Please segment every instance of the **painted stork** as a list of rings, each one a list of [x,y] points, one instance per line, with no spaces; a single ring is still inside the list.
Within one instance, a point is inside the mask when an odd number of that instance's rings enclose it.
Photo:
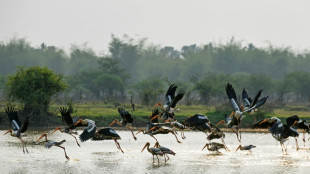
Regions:
[[[110,125],[110,127],[114,124],[116,123],[122,126],[124,126],[130,130],[135,141],[136,140],[137,140],[136,136],[134,135],[133,130],[134,129],[132,125],[134,119],[133,118],[129,112],[125,109],[121,107],[118,107],[118,111],[120,115],[122,118],[122,120],[120,121],[117,119],[114,120]]]
[[[247,90],[243,89],[242,94],[242,98],[244,106],[240,108],[246,110],[247,110],[255,106],[256,105],[263,90],[262,89],[258,91],[258,92],[254,98],[253,100],[249,97],[248,92]],[[257,109],[254,109],[248,112],[250,115],[255,114],[253,113],[257,111]],[[252,116],[255,121],[256,123],[256,118],[253,116]]]
[[[80,119],[75,123],[73,124],[68,128],[73,129],[77,127],[86,127],[82,133],[79,137],[82,142],[84,142],[94,137],[96,132],[96,126],[94,121],[93,120],[85,119]]]
[[[205,133],[206,133],[206,134],[211,132],[211,124],[207,116],[206,116],[202,114],[196,114],[184,120],[184,125],[188,127],[190,127],[190,128],[195,130],[196,129],[201,131]]]
[[[249,150],[247,151],[251,152],[251,149],[255,148],[257,146],[251,145],[245,146],[239,145],[236,150],[235,152],[237,152],[240,148],[241,151],[245,150]]]
[[[53,146],[61,148],[64,150],[65,158],[69,160],[70,159],[67,155],[65,148],[66,147],[60,146],[67,140],[63,140],[59,142],[52,140],[48,140],[47,138],[47,134],[44,133],[44,135],[43,133],[35,143],[37,145],[42,143],[46,143],[45,144],[44,146],[49,149]],[[45,141],[40,142],[38,141],[42,138],[45,137]]]
[[[23,151],[25,154],[25,150],[28,154],[27,146],[26,148],[26,143],[22,138],[21,132],[22,133],[24,133],[27,129],[29,125],[29,116],[27,116],[23,124],[21,124],[21,122],[19,119],[16,109],[12,107],[7,107],[5,110],[8,116],[10,123],[12,129],[9,130],[5,133],[3,134],[5,135],[8,133],[10,133],[11,136],[16,137],[20,140],[22,144]]]
[[[218,127],[214,126],[213,127],[211,132],[212,133],[208,135],[207,138],[209,141],[209,142],[214,139],[221,139],[222,142],[225,147],[225,149],[229,151],[229,150],[226,145],[224,140],[225,136],[224,132],[219,129]]]
[[[159,123],[157,124],[153,123],[154,126],[147,131],[150,132],[154,135],[159,134],[168,134],[170,133],[174,135],[178,143],[181,143],[181,140],[180,142],[177,136],[173,130],[171,128],[164,125],[159,124]]]
[[[158,123],[159,122],[158,118],[160,113],[159,112],[158,108],[156,108],[152,110],[152,113],[149,117],[149,118],[152,124],[153,123]]]
[[[288,126],[291,126],[298,129],[302,129],[303,135],[303,139],[304,145],[305,147],[305,133],[310,131],[309,128],[310,130],[309,125],[310,124],[305,121],[307,120],[301,120],[298,115],[294,115],[292,116],[291,116],[287,118],[286,117],[286,122]],[[297,138],[295,137],[296,142],[298,142]],[[297,145],[297,151],[299,148],[297,143]]]
[[[205,143],[207,144],[203,147],[202,151],[207,147],[208,150],[211,151],[215,151],[219,153],[222,153],[218,150],[223,148],[226,149],[224,144],[213,142],[211,143]]]
[[[154,107],[155,107],[159,106],[162,111],[163,111],[160,115],[160,117],[164,119],[165,121],[168,120],[175,120],[174,115],[174,109],[177,103],[182,99],[185,94],[185,90],[183,89],[180,90],[177,95],[175,95],[177,87],[175,84],[171,84],[168,89],[165,95],[165,104],[163,107],[161,103],[157,103]]]
[[[299,135],[297,131],[293,128],[292,127],[282,123],[281,120],[275,117],[271,117],[273,118],[266,119],[261,122],[262,125],[265,122],[269,122],[269,124],[273,124],[271,128],[269,130],[274,138],[278,141],[280,142],[282,151],[284,154],[284,151],[287,155],[287,149],[284,145],[284,142],[287,141],[290,136],[293,137],[298,137]]]
[[[63,107],[58,110],[60,111],[62,118],[62,122],[67,124],[67,127],[64,129],[63,129],[59,127],[56,128],[52,134],[56,132],[56,131],[60,131],[61,133],[65,133],[70,135],[75,138],[75,140],[78,146],[80,147],[80,145],[77,140],[77,138],[72,134],[78,135],[76,129],[74,128],[75,129],[71,129],[68,127],[77,121],[78,120],[73,120],[69,111],[70,110]]]
[[[175,157],[175,152],[174,152],[168,148],[164,147],[159,144],[159,142],[156,142],[154,146],[156,148],[160,149],[163,153],[163,155],[165,159],[165,164],[169,159],[168,153],[169,154],[174,155]],[[167,160],[166,158],[167,156]]]
[[[149,148],[150,144],[148,141],[143,148],[141,152],[141,154],[146,147],[148,151],[148,152],[152,154],[153,158],[153,164],[154,162],[154,156],[156,156],[158,160],[158,164],[159,164],[159,160],[158,155],[162,156],[165,154],[158,148],[153,148],[155,147],[151,148],[150,147]]]
[[[146,130],[142,129],[137,132],[136,135],[140,133],[141,132],[144,134],[149,135],[157,141],[158,141],[154,136],[153,132],[154,134],[154,131],[148,131],[156,125],[153,123],[147,123],[147,129]]]
[[[120,146],[119,142],[117,140],[121,139],[121,137],[117,134],[115,130],[111,128],[104,128],[97,130],[94,137],[92,139],[93,141],[108,140],[114,140],[115,143],[117,148],[123,153],[124,153],[121,147]]]
[[[181,137],[182,139],[186,139],[185,134],[184,136],[184,131],[183,131],[185,128],[185,126],[181,123],[175,120],[170,120],[172,119],[167,120],[166,122],[162,124],[163,123],[158,123],[159,112],[160,111],[156,108],[152,110],[152,115],[149,117],[151,121],[151,123],[165,125],[163,126],[167,126],[175,128],[181,131]]]
[[[227,122],[227,126],[233,130],[236,129],[236,131],[233,131],[236,133],[238,141],[241,142],[241,135],[239,131],[241,123],[241,121],[244,117],[243,113],[250,112],[255,109],[259,107],[265,103],[268,98],[268,96],[263,98],[259,100],[251,107],[246,109],[242,109],[238,103],[236,94],[234,89],[231,84],[228,83],[226,86],[226,92],[230,102],[234,110],[231,114],[230,117],[231,119],[227,118],[225,118]],[[223,119],[222,121],[217,124],[224,124],[225,122]],[[227,117],[226,115],[225,117]],[[231,118],[232,116],[233,118]]]

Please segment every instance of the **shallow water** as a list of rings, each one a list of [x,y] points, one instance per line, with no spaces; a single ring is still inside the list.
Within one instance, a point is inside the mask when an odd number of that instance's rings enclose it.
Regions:
[[[146,142],[155,143],[154,139],[146,135],[141,134],[137,135],[138,140],[134,141],[129,131],[117,131],[122,138],[119,142],[125,153],[121,153],[116,147],[114,141],[109,140],[105,141],[89,141],[81,143],[81,147],[77,146],[73,137],[58,132],[52,135],[49,135],[49,139],[60,141],[66,138],[67,142],[62,145],[66,147],[67,153],[71,160],[66,160],[62,149],[57,147],[46,149],[42,146],[34,145],[30,144],[42,134],[42,132],[30,131],[22,138],[28,142],[28,146],[29,154],[23,154],[19,139],[9,136],[0,136],[0,159],[1,173],[99,173],[185,173],[260,173],[264,172],[271,173],[310,173],[310,150],[304,150],[296,151],[294,138],[289,140],[287,148],[289,155],[283,155],[279,144],[273,139],[269,133],[242,133],[242,144],[247,145],[252,144],[257,146],[251,152],[239,151],[235,154],[235,150],[239,144],[234,133],[226,133],[226,137],[225,141],[228,147],[231,151],[227,152],[221,148],[222,155],[216,154],[207,150],[201,151],[202,148],[207,142],[205,134],[198,132],[185,132],[186,140],[182,140],[181,144],[177,143],[173,135],[157,135],[160,144],[173,150],[177,156],[170,156],[170,160],[165,165],[163,157],[160,157],[160,164],[152,164],[152,155],[146,150],[141,153],[141,151]],[[303,144],[300,138],[299,143],[302,148]],[[0,131],[0,135],[3,135],[5,131]],[[310,143],[306,142],[309,148]]]

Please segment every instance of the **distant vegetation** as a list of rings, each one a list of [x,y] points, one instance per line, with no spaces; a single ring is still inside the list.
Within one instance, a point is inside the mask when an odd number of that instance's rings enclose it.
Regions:
[[[51,99],[53,104],[69,104],[88,102],[103,102],[107,104],[118,105],[130,102],[131,97],[134,103],[141,105],[151,105],[164,100],[163,96],[170,83],[175,83],[181,88],[186,89],[186,97],[179,103],[185,105],[211,105],[219,108],[225,105],[229,107],[225,91],[226,82],[231,82],[240,96],[243,87],[247,89],[252,97],[260,88],[264,89],[263,96],[270,96],[265,106],[277,108],[287,105],[309,105],[310,97],[310,51],[297,53],[289,48],[276,48],[271,45],[267,48],[258,48],[252,43],[245,45],[233,39],[229,42],[224,44],[210,43],[203,45],[184,45],[180,51],[170,46],[160,46],[148,43],[146,39],[135,39],[127,37],[119,38],[112,35],[108,50],[105,55],[98,55],[90,48],[73,45],[69,54],[65,53],[62,49],[42,43],[40,47],[33,47],[24,39],[11,39],[8,43],[0,43],[0,100],[5,101],[9,100],[8,96],[10,87],[9,77],[18,71],[18,66],[28,67],[37,66],[44,66],[58,74],[62,74],[67,87],[65,91]]]

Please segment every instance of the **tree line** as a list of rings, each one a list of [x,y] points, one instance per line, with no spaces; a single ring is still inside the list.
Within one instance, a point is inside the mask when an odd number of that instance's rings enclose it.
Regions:
[[[267,48],[258,48],[252,43],[245,45],[241,42],[232,40],[224,44],[210,43],[199,46],[195,44],[183,46],[180,51],[170,46],[160,46],[150,43],[145,39],[135,39],[127,37],[118,38],[112,35],[107,54],[97,55],[91,48],[73,45],[69,54],[59,48],[42,43],[40,47],[33,47],[24,39],[13,38],[7,43],[0,43],[0,95],[3,100],[8,93],[8,79],[22,67],[45,66],[58,74],[63,75],[66,88],[62,95],[75,101],[80,100],[88,101],[93,100],[103,101],[108,103],[127,102],[132,98],[136,102],[147,105],[163,100],[163,96],[168,85],[174,83],[187,90],[186,96],[182,102],[187,105],[198,104],[220,103],[226,101],[225,86],[227,82],[233,83],[239,95],[244,87],[254,96],[259,89],[264,89],[264,95],[270,95],[269,100],[280,106],[290,103],[300,103],[309,102],[310,94],[308,88],[310,84],[310,52],[297,53],[289,48],[276,48],[271,45]]]

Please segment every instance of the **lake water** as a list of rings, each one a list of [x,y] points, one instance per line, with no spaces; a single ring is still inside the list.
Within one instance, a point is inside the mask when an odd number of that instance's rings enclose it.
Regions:
[[[81,148],[77,146],[73,137],[58,132],[52,135],[49,135],[49,139],[60,141],[64,139],[68,140],[62,145],[66,147],[67,153],[71,160],[66,160],[62,149],[57,147],[53,147],[49,149],[36,145],[30,145],[43,133],[36,131],[29,131],[23,139],[27,141],[29,153],[24,155],[18,138],[8,136],[2,136],[5,132],[4,130],[0,132],[0,159],[1,173],[99,173],[176,173],[262,173],[310,173],[310,150],[303,150],[295,151],[295,139],[290,139],[287,143],[288,155],[283,155],[279,143],[276,142],[269,133],[242,133],[242,144],[247,145],[252,144],[258,146],[251,151],[253,152],[239,151],[235,154],[235,150],[239,144],[234,133],[226,133],[225,141],[228,147],[231,151],[227,152],[223,149],[220,150],[222,154],[216,154],[207,150],[201,150],[207,142],[205,134],[200,132],[185,132],[186,140],[182,140],[181,144],[177,143],[173,135],[158,135],[156,136],[162,146],[172,149],[176,154],[176,156],[170,156],[170,160],[165,165],[163,157],[160,157],[160,165],[155,159],[155,164],[152,163],[152,155],[146,150],[140,153],[146,142],[150,142],[153,147],[155,140],[147,135],[137,134],[138,141],[134,141],[129,131],[117,131],[122,138],[119,142],[125,153],[121,153],[116,147],[114,141],[109,140],[105,141],[88,141],[81,144]],[[300,138],[299,143],[302,148],[304,145]],[[307,148],[310,144],[308,141]]]

